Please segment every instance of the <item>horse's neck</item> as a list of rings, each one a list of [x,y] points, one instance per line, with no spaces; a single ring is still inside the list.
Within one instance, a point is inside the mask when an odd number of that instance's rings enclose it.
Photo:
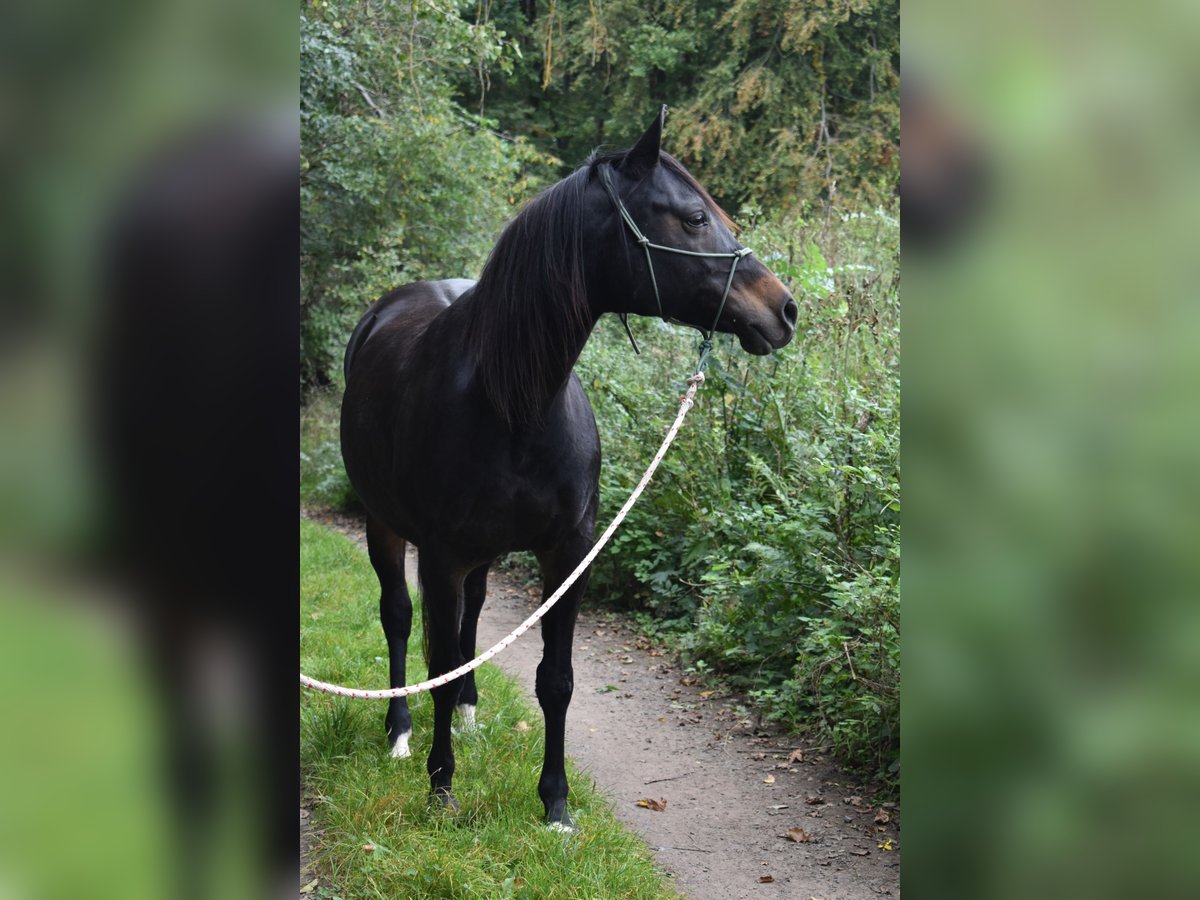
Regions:
[[[520,367],[523,361],[536,360],[539,409],[544,413],[555,403],[561,401],[564,389],[601,313],[591,304],[587,320],[567,333],[555,334],[552,351],[538,341],[546,335],[533,329],[521,336],[511,336],[502,343],[491,343],[488,349],[489,355],[494,354],[509,364]],[[476,315],[476,310],[491,299],[473,288],[457,299],[441,318],[453,330],[465,329]],[[479,361],[472,360],[476,367],[476,377],[482,379],[488,377]]]

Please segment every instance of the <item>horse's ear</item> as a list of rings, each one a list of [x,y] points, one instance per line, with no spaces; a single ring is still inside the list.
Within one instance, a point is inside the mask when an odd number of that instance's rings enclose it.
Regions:
[[[620,164],[620,169],[627,174],[637,176],[644,174],[658,164],[662,134],[668,107],[664,104],[653,122]]]

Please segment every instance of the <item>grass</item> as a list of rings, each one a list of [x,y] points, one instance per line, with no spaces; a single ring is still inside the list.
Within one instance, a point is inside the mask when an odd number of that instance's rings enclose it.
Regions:
[[[414,722],[413,757],[399,761],[389,758],[382,724],[387,701],[361,701],[304,691],[301,700],[301,768],[315,824],[314,859],[320,882],[311,895],[330,898],[677,898],[643,843],[614,820],[609,804],[570,763],[570,811],[579,831],[567,836],[541,826],[543,811],[535,790],[542,762],[542,717],[516,684],[490,663],[477,671],[480,699],[478,732],[455,735],[456,771],[454,789],[463,809],[455,816],[430,808],[424,761],[430,745],[433,706],[428,693],[409,699]],[[311,522],[301,520],[301,671],[343,684],[381,686],[387,682],[385,648],[377,617],[378,586],[364,552],[344,537]],[[418,627],[414,627],[409,672],[423,673]]]

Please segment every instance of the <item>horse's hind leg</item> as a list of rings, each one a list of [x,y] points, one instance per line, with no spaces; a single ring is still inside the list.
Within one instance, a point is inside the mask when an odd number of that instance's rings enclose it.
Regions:
[[[406,542],[371,515],[366,522],[369,558],[381,584],[380,617],[388,646],[390,687],[403,687],[406,683],[406,653],[412,622],[412,606],[405,575],[405,558]],[[391,747],[391,756],[395,758],[408,758],[411,754],[409,743],[412,727],[407,698],[401,697],[390,700],[385,720],[385,726]]]
[[[491,563],[489,562],[472,571],[464,581],[464,605],[460,636],[460,651],[465,660],[473,659],[476,654],[476,637],[478,620],[486,595],[486,585],[488,573]],[[476,722],[476,708],[478,700],[474,671],[465,675],[457,706],[460,717],[462,730],[468,731],[474,730]]]
[[[459,642],[459,634],[464,573],[441,557],[434,548],[423,544],[419,559],[419,570],[429,676],[435,679],[463,663]],[[451,740],[452,714],[464,681],[461,677],[433,689],[434,717],[433,740],[427,763],[432,795],[446,808],[458,809],[451,787],[455,764]]]
[[[544,761],[538,791],[545,807],[546,823],[553,828],[570,831],[573,827],[566,806],[568,791],[564,760],[566,715],[573,691],[572,642],[577,615],[589,572],[585,571],[542,620],[544,652],[536,674],[536,693],[545,718],[545,742]],[[579,532],[550,553],[538,554],[544,577],[543,600],[547,599],[575,568],[591,548],[592,542],[588,535]]]

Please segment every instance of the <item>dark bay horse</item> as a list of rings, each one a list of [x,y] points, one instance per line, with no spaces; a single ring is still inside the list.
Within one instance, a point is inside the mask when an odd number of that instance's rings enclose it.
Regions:
[[[443,674],[475,655],[476,628],[490,566],[497,557],[515,550],[532,550],[541,565],[545,597],[553,593],[593,544],[601,450],[592,410],[572,368],[602,313],[653,315],[737,335],[745,351],[762,356],[789,343],[798,313],[789,291],[760,263],[749,257],[730,275],[743,253],[724,214],[682,165],[659,149],[666,107],[634,147],[624,153],[593,157],[572,174],[537,197],[504,229],[478,281],[455,280],[406,284],[375,302],[348,342],[341,426],[342,453],[350,480],[368,511],[367,534],[370,559],[381,584],[380,614],[390,653],[390,684],[406,684],[406,646],[413,614],[403,569],[406,541],[417,545],[429,676]],[[579,579],[542,621],[543,657],[536,674],[536,693],[545,717],[545,756],[538,788],[549,826],[570,829],[564,761],[564,720],[573,689],[572,641],[586,576]],[[434,735],[427,764],[433,797],[453,809],[451,725],[456,704],[466,726],[473,724],[477,693],[472,673],[433,691]],[[408,757],[411,722],[406,699],[391,700],[385,721],[394,757]],[[661,248],[645,252],[632,237],[636,228]]]

